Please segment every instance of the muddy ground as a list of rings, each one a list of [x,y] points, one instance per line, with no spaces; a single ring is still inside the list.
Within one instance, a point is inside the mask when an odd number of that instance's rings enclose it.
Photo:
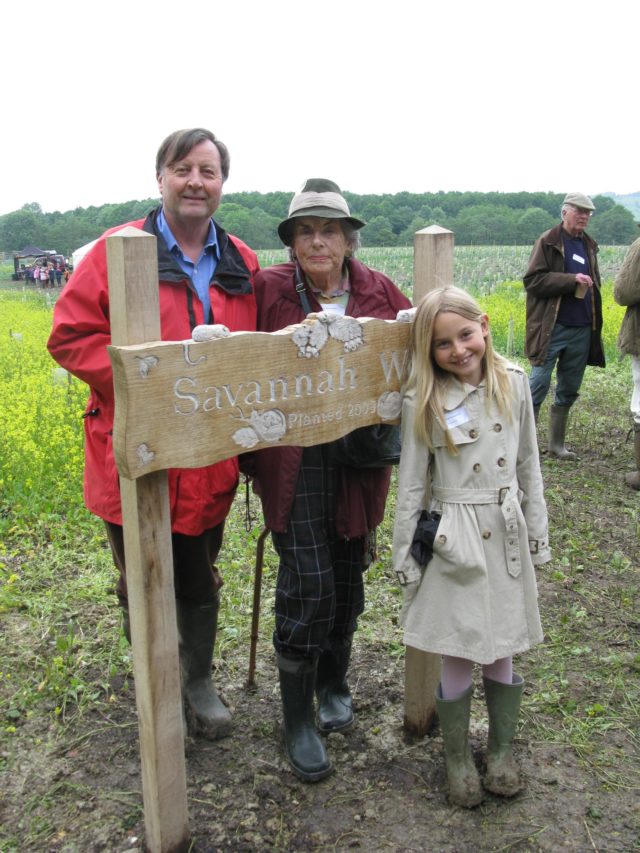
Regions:
[[[526,784],[522,793],[509,801],[488,795],[478,808],[468,811],[448,805],[442,741],[437,728],[421,740],[403,733],[403,665],[394,613],[369,613],[356,641],[351,676],[357,719],[352,731],[327,740],[336,773],[321,783],[305,786],[290,772],[280,746],[277,676],[268,638],[260,641],[256,690],[245,689],[248,653],[246,645],[227,648],[214,676],[236,720],[233,735],[217,743],[189,739],[186,746],[190,822],[194,851],[447,851],[627,851],[640,849],[638,746],[638,614],[637,609],[638,497],[621,482],[632,456],[622,431],[606,438],[607,452],[592,445],[579,466],[568,467],[544,458],[543,469],[553,515],[554,562],[539,571],[540,604],[548,644],[520,657],[517,668],[526,678],[522,726],[515,746]],[[98,702],[63,731],[49,714],[31,715],[3,745],[1,821],[5,840],[2,851],[98,852],[145,849],[135,703],[130,672],[114,675],[110,703]],[[472,745],[480,766],[488,729],[479,679],[473,708]],[[10,643],[21,642],[21,616],[13,614],[5,623]],[[586,529],[590,538],[582,555],[575,551]],[[620,678],[607,680],[613,666]],[[388,564],[382,574],[393,583]],[[619,567],[612,571],[607,554]]]

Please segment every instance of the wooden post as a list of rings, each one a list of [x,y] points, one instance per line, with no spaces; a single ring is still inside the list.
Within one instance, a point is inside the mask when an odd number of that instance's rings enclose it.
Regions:
[[[437,225],[432,225],[417,232],[414,236],[414,282],[413,301],[415,306],[428,291],[453,284],[453,259],[454,233]]]
[[[421,736],[425,735],[433,724],[436,715],[434,695],[440,679],[440,656],[424,652],[407,645],[405,657],[405,694],[404,727],[410,733]],[[414,285],[413,298],[414,306],[429,291],[436,288],[453,284],[453,257],[454,233],[435,224],[416,233],[414,237]]]
[[[183,730],[167,472],[163,470],[132,480],[120,478],[136,701],[138,712],[146,843],[151,853],[174,853],[189,849],[189,839]],[[156,238],[132,227],[127,227],[106,239],[112,339],[114,345],[121,346],[159,340],[161,336],[156,245]]]

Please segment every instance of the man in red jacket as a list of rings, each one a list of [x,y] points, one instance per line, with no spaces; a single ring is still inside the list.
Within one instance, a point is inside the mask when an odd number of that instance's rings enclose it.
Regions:
[[[215,224],[212,216],[220,204],[223,184],[229,173],[228,148],[208,130],[197,128],[173,132],[160,146],[155,164],[162,204],[143,220],[128,223],[156,236],[162,340],[187,340],[197,324],[220,323],[232,331],[255,330],[257,320],[252,277],[260,270],[253,250]],[[230,733],[231,716],[210,679],[222,579],[214,564],[222,543],[224,524],[238,484],[238,461],[234,458],[204,468],[169,470],[169,481],[175,585],[184,701],[191,730],[213,740]],[[111,342],[105,237],[124,226],[106,232],[79,264],[57,301],[48,349],[56,361],[91,387],[85,415],[85,463],[84,492],[86,507],[105,521],[109,543],[120,575],[117,592],[123,612],[124,631],[129,636],[127,585],[118,476],[112,449],[114,402],[112,369],[106,348]]]

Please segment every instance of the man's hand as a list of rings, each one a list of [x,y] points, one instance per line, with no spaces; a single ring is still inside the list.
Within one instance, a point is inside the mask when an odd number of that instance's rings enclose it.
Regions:
[[[576,284],[580,284],[588,288],[593,287],[593,282],[592,278],[588,275],[580,273],[575,274]]]

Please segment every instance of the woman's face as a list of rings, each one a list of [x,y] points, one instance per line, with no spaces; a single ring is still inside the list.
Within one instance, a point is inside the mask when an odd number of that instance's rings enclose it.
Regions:
[[[309,216],[296,219],[293,225],[293,233],[292,248],[302,269],[315,285],[324,291],[338,285],[341,280],[343,263],[349,245],[339,220]]]

